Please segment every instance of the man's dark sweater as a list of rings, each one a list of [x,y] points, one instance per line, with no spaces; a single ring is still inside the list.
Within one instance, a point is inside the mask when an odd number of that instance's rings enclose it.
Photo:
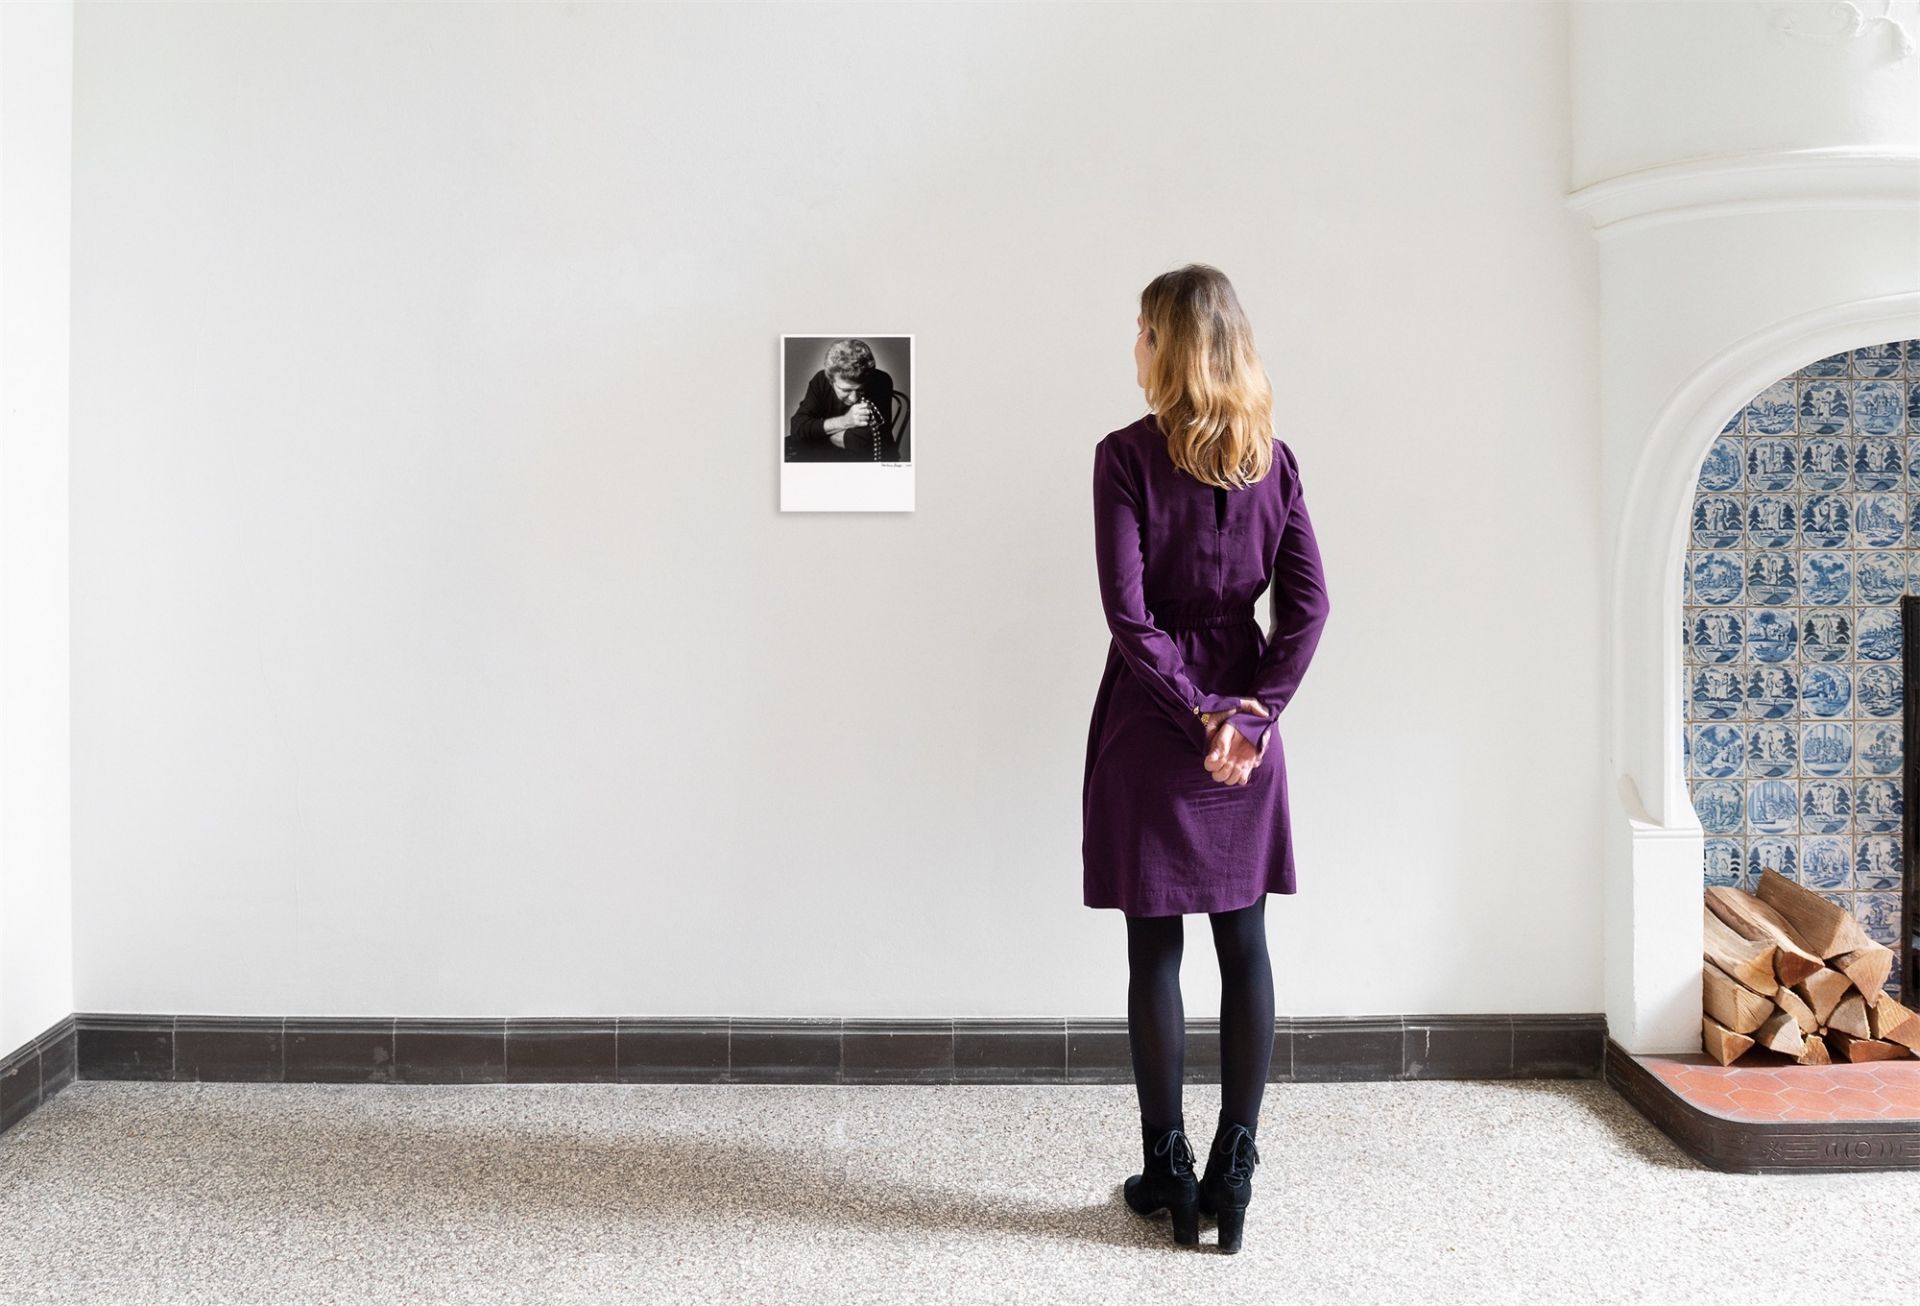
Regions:
[[[790,420],[785,453],[786,461],[870,462],[899,460],[899,444],[884,427],[853,426],[840,433],[846,447],[836,444],[825,426],[825,419],[845,415],[853,406],[842,401],[823,369],[815,372]],[[861,393],[864,400],[870,401],[884,422],[890,412],[894,385],[888,373],[875,367],[862,376]],[[877,434],[880,439],[879,458],[875,458],[874,442]]]

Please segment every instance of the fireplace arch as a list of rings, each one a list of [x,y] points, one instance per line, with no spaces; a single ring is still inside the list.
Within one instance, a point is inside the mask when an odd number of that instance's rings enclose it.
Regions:
[[[1705,836],[1689,796],[1683,753],[1685,666],[1682,639],[1684,573],[1694,496],[1703,459],[1733,413],[1774,382],[1826,356],[1914,336],[1920,317],[1920,292],[1905,291],[1839,303],[1790,316],[1726,345],[1677,385],[1653,415],[1626,486],[1610,558],[1607,714],[1611,772],[1623,821],[1610,822],[1606,900],[1608,1016],[1614,1035],[1629,1051],[1686,1051],[1698,1049],[1701,880]]]

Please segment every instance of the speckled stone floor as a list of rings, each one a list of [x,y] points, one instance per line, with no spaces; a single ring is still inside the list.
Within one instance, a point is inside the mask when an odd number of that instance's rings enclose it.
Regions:
[[[1119,1182],[1140,1160],[1132,1086],[483,1085],[365,1086],[77,1081],[0,1139],[0,1302],[21,1303],[805,1302],[1068,1303],[1225,1301],[1275,1303],[1824,1302],[1909,1302],[1920,1267],[1920,1173],[1734,1176],[1693,1164],[1597,1080],[1271,1084],[1260,1127],[1262,1159],[1242,1253],[1220,1255],[1204,1218],[1199,1249],[1174,1246],[1165,1219],[1148,1224],[1121,1204]],[[1823,1239],[1856,1216],[1861,1260],[1769,1254],[1756,1275],[1742,1250],[1807,1227],[1819,1211]],[[1188,1085],[1188,1126],[1210,1140],[1218,1088]]]

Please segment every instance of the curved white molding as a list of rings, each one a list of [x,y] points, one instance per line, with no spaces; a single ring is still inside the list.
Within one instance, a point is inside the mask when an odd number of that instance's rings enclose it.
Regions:
[[[1894,13],[1894,0],[1880,0],[1880,13],[1870,15],[1856,0],[1839,0],[1814,7],[1801,3],[1782,3],[1777,0],[1757,0],[1757,6],[1768,16],[1770,27],[1783,35],[1834,44],[1851,42],[1861,38],[1877,39],[1884,35],[1896,61],[1906,58],[1915,48],[1914,34],[1908,27],[1914,21],[1913,4],[1905,3],[1906,14]]]
[[[1920,151],[1859,147],[1830,147],[1709,157],[1681,161],[1596,182],[1568,194],[1569,206],[1588,215],[1598,239],[1608,239],[1655,224],[1737,214],[1813,209],[1862,209],[1896,207],[1912,211],[1920,223]]]
[[[1702,461],[1729,416],[1774,381],[1819,358],[1869,344],[1920,337],[1920,291],[1906,291],[1828,307],[1775,323],[1734,343],[1701,367],[1662,404],[1630,479],[1616,539],[1611,594],[1610,747],[1619,779],[1629,779],[1646,810],[1634,816],[1658,826],[1697,831],[1683,768],[1682,739],[1682,579],[1692,499]]]

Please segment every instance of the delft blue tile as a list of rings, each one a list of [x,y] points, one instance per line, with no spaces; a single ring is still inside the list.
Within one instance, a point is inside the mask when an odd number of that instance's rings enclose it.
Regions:
[[[1756,491],[1784,491],[1792,489],[1798,484],[1799,454],[1793,440],[1777,437],[1751,437],[1747,442],[1746,480],[1749,489]]]
[[[1801,728],[1800,753],[1803,770],[1810,776],[1835,776],[1848,774],[1853,761],[1854,741],[1852,723],[1841,721],[1802,724]]]
[[[1854,882],[1861,890],[1898,890],[1902,883],[1902,860],[1899,840],[1887,835],[1866,835],[1859,838],[1855,854]]]
[[[1786,780],[1766,780],[1749,785],[1747,789],[1747,824],[1751,832],[1760,835],[1779,835],[1794,831],[1798,819],[1799,797],[1796,783]]]
[[[1741,887],[1750,888],[1760,880],[1763,870],[1770,869],[1796,882],[1799,878],[1797,841],[1786,838],[1771,836],[1751,841],[1747,858],[1748,884]]]
[[[1901,652],[1901,620],[1897,608],[1865,608],[1858,610],[1856,625],[1856,655],[1859,659],[1886,661],[1899,657]]]
[[[1857,895],[1854,914],[1871,938],[1892,947],[1897,943],[1900,924],[1900,894],[1887,892],[1868,892]]]
[[[1799,676],[1800,704],[1803,716],[1825,718],[1842,716],[1849,712],[1853,699],[1852,680],[1846,665],[1811,663],[1802,668]]]
[[[1742,708],[1746,718],[1760,720],[1792,716],[1798,707],[1798,683],[1792,666],[1774,664],[1752,667],[1743,688]]]
[[[1799,766],[1794,722],[1754,722],[1747,731],[1747,774],[1752,777],[1777,778],[1793,775]]]
[[[1812,779],[1804,782],[1801,794],[1800,827],[1803,832],[1815,834],[1834,834],[1846,831],[1851,823],[1852,796],[1847,782],[1833,779]]]
[[[1723,434],[1714,441],[1704,459],[1697,484],[1699,490],[1706,492],[1724,492],[1738,489],[1744,481],[1745,465],[1744,447],[1738,436]],[[1731,425],[1737,425],[1737,415]]]
[[[1849,375],[1851,370],[1851,354],[1847,350],[1823,358],[1805,367],[1799,374],[1804,377],[1841,377]]]
[[[1835,550],[1804,551],[1800,556],[1799,587],[1802,601],[1809,605],[1832,606],[1848,603],[1853,593],[1851,559],[1847,553]]]
[[[1847,547],[1851,543],[1852,525],[1852,502],[1847,495],[1840,493],[1809,494],[1802,504],[1800,542],[1802,548],[1830,550]]]
[[[1776,549],[1793,545],[1798,537],[1799,501],[1791,494],[1759,494],[1749,498],[1746,513],[1746,541],[1749,547]]]
[[[1707,608],[1695,608],[1689,620],[1689,653],[1695,661],[1702,663],[1721,663],[1741,660],[1744,624],[1739,612]],[[1794,631],[1790,621],[1787,626],[1790,640]]]
[[[1903,768],[1903,746],[1900,727],[1891,723],[1878,721],[1860,724],[1857,746],[1858,759],[1866,773],[1882,776],[1897,775]]]
[[[1900,489],[1904,480],[1905,444],[1896,406],[1894,424],[1861,439],[1855,448],[1854,484],[1857,489],[1865,491],[1891,491]],[[1901,401],[1895,388],[1891,393],[1895,405]]]
[[[1745,736],[1740,726],[1733,724],[1689,725],[1689,753],[1694,772],[1702,776],[1724,778],[1740,774],[1744,768],[1746,755]]]
[[[1744,646],[1748,661],[1759,663],[1784,662],[1793,656],[1799,637],[1792,609],[1762,608],[1747,613],[1747,628]]]
[[[1903,705],[1903,686],[1899,663],[1870,665],[1861,669],[1856,678],[1856,699],[1859,712],[1872,717],[1892,717],[1901,713]]]
[[[1695,669],[1692,678],[1691,715],[1694,720],[1727,720],[1740,716],[1744,693],[1740,667],[1714,663]]]
[[[1691,796],[1697,816],[1707,834],[1732,835],[1740,833],[1744,827],[1745,813],[1745,796],[1741,785],[1736,781],[1716,780],[1702,782],[1693,787]]]
[[[1794,555],[1786,551],[1763,549],[1747,552],[1746,601],[1753,604],[1780,605],[1794,603],[1797,590],[1797,570]]]
[[[1810,836],[1801,838],[1799,852],[1799,880],[1805,886],[1818,890],[1842,890],[1852,888],[1852,848],[1850,839],[1840,836]]]
[[[1705,885],[1724,885],[1744,889],[1744,851],[1739,840],[1711,836],[1704,843]]]
[[[1900,369],[1902,348],[1899,341],[1860,347],[1851,351],[1849,355],[1835,355],[1839,358],[1850,358],[1852,375],[1860,377],[1884,377],[1896,375]],[[1819,375],[1839,375],[1822,371]],[[1827,360],[1822,360],[1822,367]]]
[[[1798,406],[1795,381],[1790,377],[1776,382],[1755,396],[1747,406],[1745,416],[1746,429],[1750,435],[1780,436],[1797,430]],[[1792,442],[1781,441],[1790,447]]]
[[[1740,546],[1744,530],[1744,511],[1739,500],[1728,494],[1710,494],[1697,497],[1694,504],[1692,522],[1692,542],[1697,548],[1726,549]]]
[[[1908,577],[1907,561],[1898,553],[1863,554],[1856,559],[1855,577],[1861,602],[1872,605],[1894,605],[1905,591]]]
[[[1850,471],[1851,449],[1847,441],[1839,438],[1853,430],[1852,420],[1851,387],[1847,382],[1820,378],[1801,382],[1799,388],[1799,430],[1805,438],[1804,451],[1817,452],[1817,456],[1824,464],[1829,446],[1823,442],[1831,439],[1847,452],[1843,471]],[[1807,464],[1803,458],[1803,480]]]
[[[1858,543],[1868,547],[1884,549],[1898,546],[1905,538],[1907,522],[1908,505],[1904,496],[1899,492],[1878,491],[1856,494],[1853,501],[1853,519]]]
[[[1801,622],[1799,640],[1801,656],[1812,661],[1829,662],[1845,660],[1852,656],[1854,637],[1854,621],[1852,610],[1826,609],[1805,611]]]
[[[1850,398],[1855,432],[1863,436],[1890,437],[1902,433],[1904,410],[1903,386],[1885,379],[1855,382]]]
[[[1731,604],[1739,600],[1743,592],[1744,578],[1744,562],[1741,554],[1733,551],[1711,550],[1698,554],[1690,568],[1692,590],[1698,602],[1718,606]]]
[[[1876,778],[1859,780],[1856,785],[1855,802],[1855,819],[1857,828],[1864,832],[1877,833],[1898,833],[1902,827],[1904,812],[1903,796],[1900,783],[1892,780]]]

